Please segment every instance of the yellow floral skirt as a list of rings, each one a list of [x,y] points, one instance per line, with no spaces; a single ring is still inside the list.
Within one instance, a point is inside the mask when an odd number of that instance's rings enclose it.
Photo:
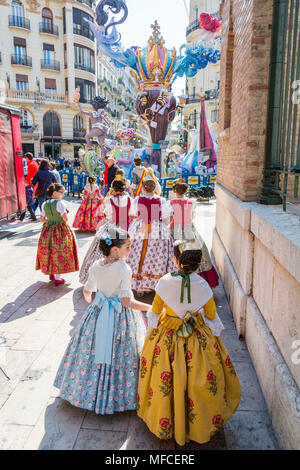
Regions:
[[[240,383],[227,351],[220,337],[214,337],[199,315],[199,320],[192,333],[188,338],[180,337],[175,330],[161,324],[155,329],[151,330],[145,342],[141,356],[138,392],[138,416],[144,420],[151,432],[161,439],[170,439],[174,436],[177,443],[183,445],[191,440],[201,444],[209,441],[212,437],[230,418],[237,409],[240,401]]]

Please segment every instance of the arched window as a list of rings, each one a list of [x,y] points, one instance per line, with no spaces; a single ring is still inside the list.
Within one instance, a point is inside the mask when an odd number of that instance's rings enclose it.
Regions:
[[[43,118],[43,128],[44,136],[54,136],[61,137],[60,121],[58,116],[55,112],[51,111],[50,111],[46,113],[45,114]]]
[[[86,133],[86,131],[84,128],[84,122],[82,116],[79,114],[73,118],[73,136],[76,137],[84,137]]]
[[[24,131],[29,130],[33,128],[33,119],[32,115],[29,110],[24,109],[20,109],[20,122],[21,130]]]
[[[44,32],[45,30],[51,32],[53,31],[53,15],[51,10],[47,8],[43,8],[42,13],[42,24]]]

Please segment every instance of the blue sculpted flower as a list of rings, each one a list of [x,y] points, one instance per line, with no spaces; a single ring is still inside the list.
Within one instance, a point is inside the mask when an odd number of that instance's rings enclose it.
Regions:
[[[112,244],[112,240],[110,236],[108,234],[105,239],[106,244],[109,246],[113,245]]]

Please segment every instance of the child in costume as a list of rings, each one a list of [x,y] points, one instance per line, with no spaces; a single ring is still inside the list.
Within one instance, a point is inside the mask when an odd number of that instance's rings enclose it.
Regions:
[[[99,240],[103,234],[111,227],[123,228],[123,229],[128,230],[129,225],[134,215],[133,199],[126,193],[126,184],[124,179],[118,174],[112,184],[112,188],[114,192],[113,196],[107,198],[105,202],[104,211],[106,218],[106,223],[98,230],[84,259],[80,272],[79,278],[80,282],[84,284],[87,279],[89,269],[95,261],[101,257],[101,252],[99,248]]]
[[[42,272],[50,276],[50,280],[54,280],[56,286],[65,283],[65,280],[61,278],[60,274],[74,272],[79,270],[79,265],[76,242],[74,235],[67,223],[68,219],[67,215],[68,211],[62,201],[65,190],[63,185],[56,183],[52,183],[46,192],[49,199],[42,204],[40,221],[44,223],[38,244],[38,248],[36,262],[36,270],[41,269]]]
[[[154,189],[154,194],[160,196],[162,191],[161,186],[159,182],[159,178],[154,174],[154,170],[150,167],[146,169],[148,175],[153,179],[156,184],[155,191]]]
[[[135,214],[137,218],[131,224],[129,228],[130,236],[132,240],[132,251],[127,261],[132,268],[133,276],[133,288],[140,293],[147,290],[154,290],[159,279],[168,272],[174,270],[173,259],[173,239],[168,228],[170,211],[166,200],[154,194],[156,183],[149,175],[144,178],[142,183],[143,189],[143,195],[138,197],[134,200]]]
[[[173,185],[173,191],[175,196],[172,200],[168,202],[171,208],[172,219],[170,227],[174,237],[174,240],[191,240],[196,239],[202,248],[202,256],[201,263],[197,272],[202,277],[208,282],[211,288],[218,286],[219,282],[219,278],[217,272],[212,263],[206,244],[197,231],[194,226],[193,220],[195,219],[196,201],[192,199],[185,198],[185,194],[188,189],[188,185],[184,179],[177,179]]]
[[[103,199],[100,193],[99,187],[96,183],[96,177],[90,176],[86,185],[83,192],[83,199],[81,204],[77,212],[74,220],[73,227],[85,231],[95,231],[99,224],[103,224],[105,215],[102,210]]]
[[[174,261],[177,266],[177,272],[163,276],[155,287],[156,295],[148,315],[148,335],[143,348],[141,357],[138,393],[138,416],[144,420],[151,432],[161,439],[170,439],[174,436],[177,443],[182,446],[191,440],[201,444],[209,441],[212,437],[230,418],[237,409],[240,401],[240,383],[227,351],[219,335],[224,327],[217,314],[212,292],[207,282],[195,273],[201,263],[201,249],[197,242],[175,242],[174,253]]]
[[[142,182],[146,175],[147,174],[146,169],[143,165],[142,167],[142,161],[141,157],[137,155],[137,156],[134,157],[133,162],[135,167],[132,171],[131,176],[131,187],[130,185],[132,197],[135,197],[140,195]]]
[[[90,270],[88,280],[84,288],[84,297],[90,305],[78,326],[75,330],[59,367],[54,384],[60,391],[60,397],[77,407],[93,411],[97,414],[110,414],[127,410],[136,410],[136,405],[138,378],[139,354],[144,341],[146,326],[140,312],[132,309],[147,311],[150,305],[135,301],[131,289],[131,268],[124,262],[130,250],[130,239],[128,233],[122,230],[115,229],[104,234],[99,243],[104,257],[93,264]],[[96,292],[96,296],[92,302],[92,292]]]

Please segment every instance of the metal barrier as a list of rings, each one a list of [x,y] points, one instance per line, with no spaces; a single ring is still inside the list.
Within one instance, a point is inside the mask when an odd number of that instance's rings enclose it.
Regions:
[[[75,197],[75,193],[79,198],[82,195],[84,188],[87,183],[87,180],[89,176],[87,173],[79,173],[75,170],[69,169],[59,171],[61,178],[62,183],[67,191],[67,195],[71,194]],[[100,186],[100,181],[101,179],[98,175],[96,183]]]
[[[189,175],[183,176],[182,180],[183,179],[187,182],[190,187],[195,187],[206,186],[210,185],[214,187],[214,185],[216,181],[216,174],[209,174],[207,175]],[[162,188],[162,196],[168,198],[169,194],[169,192],[173,190],[172,189],[174,181],[178,179],[178,177],[174,178],[164,178],[160,180],[160,184]]]

